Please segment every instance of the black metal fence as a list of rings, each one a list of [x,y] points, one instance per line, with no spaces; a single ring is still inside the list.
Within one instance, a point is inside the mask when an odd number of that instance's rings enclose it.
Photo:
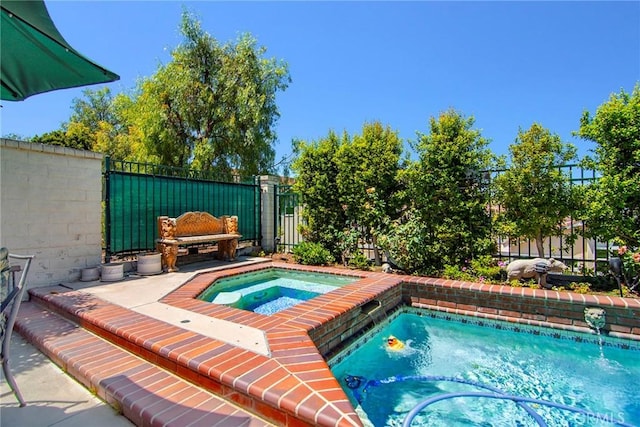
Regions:
[[[565,236],[545,239],[544,246],[546,256],[558,259],[565,263],[574,273],[583,274],[595,274],[608,271],[609,243],[582,237],[581,232],[586,225],[584,221],[574,215],[571,215],[564,220]],[[511,239],[500,236],[495,236],[498,249],[496,256],[508,260],[523,258],[533,258],[538,257],[536,245],[533,240]],[[559,170],[566,176],[570,185],[587,185],[598,180],[598,176],[595,170],[586,169],[574,164],[557,166]],[[500,206],[490,206],[490,212],[494,215],[502,210]],[[500,174],[505,170],[495,170],[490,172],[491,180]],[[567,237],[575,234],[579,237],[571,245]]]
[[[280,252],[291,252],[294,246],[303,240],[299,230],[301,207],[299,194],[294,192],[291,185],[277,185],[275,191],[275,196],[274,205],[276,206],[274,219],[275,225],[277,246],[276,250]]]
[[[583,221],[570,215],[565,221],[567,235],[576,233],[580,236],[570,246],[564,237],[547,239],[544,244],[546,257],[550,256],[562,261],[569,266],[572,272],[580,274],[595,274],[608,271],[609,243],[581,237],[579,232],[585,225]],[[298,230],[301,219],[300,212],[303,207],[300,203],[299,195],[293,192],[291,186],[280,185],[276,194],[276,204],[277,208],[275,222],[279,240],[279,251],[288,252],[303,239]],[[500,236],[495,236],[498,249],[494,255],[507,261],[518,258],[534,258],[538,256],[535,242],[528,240],[510,240]],[[586,185],[597,180],[598,176],[594,170],[583,169],[578,165],[563,165],[558,167],[569,180],[570,185]],[[505,170],[494,170],[487,173],[488,179],[493,179]],[[489,210],[493,216],[500,211],[500,206],[489,206]],[[365,255],[373,253],[370,246],[362,245]]]
[[[239,219],[239,229],[243,241],[259,241],[261,232],[260,201],[261,194],[260,187],[256,182],[248,183],[223,182],[208,174],[198,171],[131,162],[119,161],[106,157],[104,163],[103,179],[104,219],[104,248],[107,261],[114,254],[128,254],[155,249],[155,240],[157,236],[157,216],[167,215],[174,218],[187,211],[206,211],[215,216],[230,215],[237,215]]]

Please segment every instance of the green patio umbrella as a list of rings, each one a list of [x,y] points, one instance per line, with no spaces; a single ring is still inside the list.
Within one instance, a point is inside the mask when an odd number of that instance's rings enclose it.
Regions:
[[[82,55],[70,46],[59,32],[52,21],[43,1],[2,1],[0,5],[1,10],[0,33],[0,60],[1,100],[19,101],[35,94],[61,89],[110,82],[120,79],[118,75],[100,66]]]

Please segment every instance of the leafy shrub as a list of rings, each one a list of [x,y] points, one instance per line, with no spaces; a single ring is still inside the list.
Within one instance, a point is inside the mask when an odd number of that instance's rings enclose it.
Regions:
[[[301,242],[293,248],[293,255],[296,262],[306,265],[325,265],[333,262],[334,260],[330,252],[319,243],[311,242]]]
[[[445,279],[468,281],[495,283],[503,281],[504,271],[498,261],[487,255],[484,255],[472,260],[461,267],[454,265],[445,265],[442,275]]]
[[[344,266],[351,265],[351,260],[349,260],[361,252],[358,248],[358,244],[362,236],[360,232],[355,228],[348,228],[338,233],[335,240],[337,241],[336,245],[340,253],[341,261]]]
[[[587,210],[579,216],[589,224],[586,232],[604,241],[617,239],[622,240],[617,243],[640,248],[640,168],[638,168],[638,153],[640,149],[640,82],[636,84],[631,94],[624,91],[612,94],[609,99],[599,106],[594,114],[585,111],[580,121],[580,128],[577,133],[581,138],[597,143],[593,152],[594,158],[587,157],[583,162],[585,167],[596,169],[601,178],[589,185],[586,190]]]
[[[510,158],[510,167],[493,179],[494,191],[494,203],[502,207],[494,218],[494,230],[500,235],[512,238],[521,238],[534,240],[540,257],[544,257],[544,238],[554,236],[563,236],[563,241],[570,246],[576,239],[573,228],[568,236],[563,220],[572,214],[575,207],[581,205],[580,189],[572,183],[568,174],[554,165],[566,164],[576,159],[576,149],[573,145],[563,142],[559,136],[552,133],[538,123],[534,123],[527,131],[520,130],[514,144],[509,146]]]
[[[503,277],[503,271],[502,267],[497,260],[488,255],[484,255],[472,260],[471,261],[471,269],[474,275],[475,276],[482,281],[486,280],[494,282],[502,281]]]
[[[378,243],[383,250],[385,250],[390,261],[399,268],[411,274],[415,273],[427,275],[436,275],[438,271],[430,267],[429,261],[430,241],[423,223],[410,213],[404,221],[395,221],[391,224],[387,233],[378,236]]]
[[[359,250],[355,252],[352,252],[351,257],[349,260],[349,265],[361,270],[370,270],[370,260],[366,257],[362,251]]]
[[[588,294],[592,293],[591,285],[589,283],[585,282],[575,283],[577,282],[573,282],[568,285],[569,290],[581,294]]]
[[[634,252],[624,245],[618,248],[617,252],[612,254],[620,258],[622,265],[622,270],[621,272],[622,280],[629,289],[639,291],[635,289],[640,285],[640,250]]]
[[[491,254],[495,245],[491,238],[491,220],[486,207],[489,196],[489,179],[485,171],[491,168],[494,158],[488,147],[488,140],[483,138],[479,130],[473,129],[474,121],[451,109],[430,119],[430,131],[426,134],[418,134],[418,140],[412,145],[418,156],[418,161],[409,163],[399,174],[400,181],[404,186],[402,193],[405,208],[400,224],[396,228],[392,223],[389,232],[391,239],[389,251],[396,260],[401,256],[408,258],[404,269],[408,272],[433,275],[443,272],[446,265],[463,265],[465,261],[486,254]]]
[[[258,249],[256,248],[251,251],[250,255],[256,257],[266,257],[269,255],[262,249]]]
[[[443,278],[451,280],[470,281],[475,281],[475,279],[465,268],[461,268],[455,265],[445,265],[442,275]]]

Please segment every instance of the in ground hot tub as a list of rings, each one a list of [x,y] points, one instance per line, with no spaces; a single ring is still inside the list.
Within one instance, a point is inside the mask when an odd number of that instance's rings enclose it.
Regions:
[[[278,312],[358,280],[358,277],[353,277],[319,273],[293,271],[275,268],[247,273],[215,281],[200,295],[198,299],[268,315]]]

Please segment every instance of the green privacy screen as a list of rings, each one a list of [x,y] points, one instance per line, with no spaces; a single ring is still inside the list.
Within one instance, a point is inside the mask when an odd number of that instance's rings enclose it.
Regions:
[[[155,249],[155,240],[157,236],[156,218],[163,215],[176,217],[187,211],[205,211],[217,217],[224,215],[237,215],[239,219],[239,231],[242,235],[242,241],[258,241],[260,237],[260,185],[222,182],[190,177],[169,176],[147,173],[138,173],[139,170],[146,172],[152,171],[148,167],[134,171],[106,158],[105,165],[105,239],[107,256],[122,253],[131,253]],[[116,164],[119,170],[108,170]]]

